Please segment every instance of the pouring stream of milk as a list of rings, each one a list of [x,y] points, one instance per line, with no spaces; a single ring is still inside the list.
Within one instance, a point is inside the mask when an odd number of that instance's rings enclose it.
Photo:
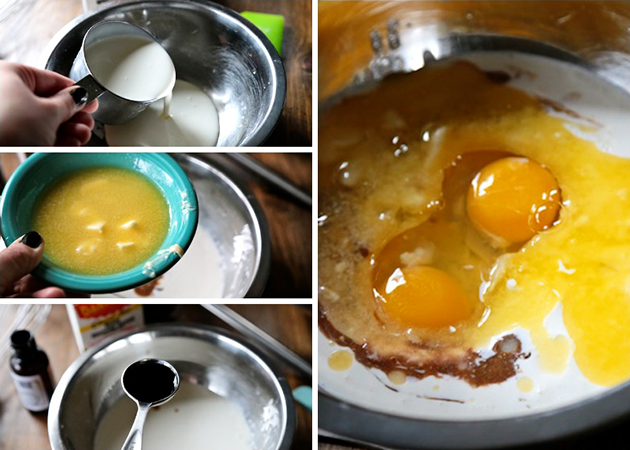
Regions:
[[[162,115],[161,115],[163,119],[168,119],[171,117],[170,114],[170,107],[173,95],[173,94],[172,90],[163,100],[163,108]]]

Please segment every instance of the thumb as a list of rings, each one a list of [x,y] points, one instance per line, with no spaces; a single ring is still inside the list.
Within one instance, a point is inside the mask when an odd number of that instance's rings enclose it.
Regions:
[[[0,253],[0,296],[4,294],[14,283],[24,276],[32,272],[42,259],[44,248],[43,240],[40,234],[35,231],[31,231],[18,239],[7,248]]]
[[[61,90],[52,96],[43,99],[50,104],[52,104],[56,111],[59,122],[60,123],[66,122],[86,105],[88,98],[88,93],[86,89],[80,86],[74,85]]]

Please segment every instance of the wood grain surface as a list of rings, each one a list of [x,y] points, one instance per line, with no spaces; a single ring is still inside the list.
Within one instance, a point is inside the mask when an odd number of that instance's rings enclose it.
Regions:
[[[7,361],[0,361],[2,365],[0,369],[0,450],[50,450],[48,438],[46,424],[46,415],[32,415],[21,406],[9,374]],[[281,342],[310,363],[312,356],[311,335],[311,308],[289,305],[244,305],[232,307],[239,313]],[[36,341],[48,354],[55,382],[57,382],[65,370],[79,354],[72,333],[64,305],[54,305],[47,321],[35,334]],[[178,305],[169,310],[171,318],[175,320],[208,324],[230,329],[210,313],[198,305]],[[298,426],[292,449],[297,450],[308,449],[312,447],[311,415],[303,406],[297,405]],[[292,388],[302,385],[310,385],[311,381],[285,368],[281,368]],[[165,306],[145,305],[145,312],[156,313],[156,309]]]
[[[312,209],[295,201],[266,181],[233,162],[223,154],[216,153],[201,154],[197,153],[196,156],[206,159],[233,177],[247,184],[260,204],[268,222],[271,241],[271,263],[269,280],[262,296],[268,298],[312,298]],[[252,156],[291,181],[308,193],[312,193],[312,153],[257,153]],[[17,155],[13,153],[2,153],[0,157],[0,168],[5,181],[17,166]],[[3,183],[0,178],[0,190]]]
[[[270,297],[312,298],[312,224],[313,218],[311,210],[289,198],[284,194],[260,181],[253,185],[254,195],[260,200],[270,225],[272,252],[271,275],[263,296]],[[312,193],[312,154],[258,154],[252,155],[289,179],[308,193]]]
[[[285,19],[282,60],[285,67],[287,79],[287,94],[284,109],[275,129],[266,142],[264,146],[298,146],[309,147],[312,143],[312,6],[310,0],[213,0],[239,12],[250,11],[283,15]],[[46,45],[61,28],[73,19],[83,13],[82,0],[1,0],[0,5],[0,58],[25,64],[41,67],[45,64],[43,51]]]

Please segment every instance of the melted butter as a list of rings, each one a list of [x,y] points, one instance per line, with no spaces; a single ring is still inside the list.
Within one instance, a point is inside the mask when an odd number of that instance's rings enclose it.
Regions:
[[[346,350],[338,350],[331,354],[328,360],[328,364],[330,368],[336,371],[344,371],[349,370],[353,363],[354,359],[352,353]]]
[[[72,173],[58,181],[38,199],[33,215],[33,228],[39,231],[45,241],[45,255],[58,265],[73,272],[87,274],[109,274],[121,272],[142,263],[158,250],[166,235],[170,221],[168,207],[162,194],[152,182],[142,175],[123,169],[111,167],[100,167],[80,170]]]
[[[529,393],[533,391],[535,386],[534,387],[534,383],[532,379],[528,377],[520,377],[517,381],[517,387],[519,391],[525,393]]]
[[[616,194],[626,188],[630,161],[602,153],[592,142],[580,139],[568,131],[561,119],[532,111],[528,114],[504,118],[498,124],[488,123],[474,130],[471,125],[463,126],[458,133],[449,135],[446,145],[459,147],[484,141],[483,135],[491,133],[502,138],[504,145],[545,164],[558,180],[565,200],[570,200],[570,205],[563,207],[560,224],[539,236],[519,252],[510,254],[502,265],[504,277],[516,280],[520,290],[510,290],[499,284],[485,296],[484,301],[491,312],[486,322],[479,328],[476,343],[480,345],[509,326],[517,325],[533,331],[532,338],[545,366],[557,372],[564,369],[549,361],[567,361],[568,343],[557,343],[556,339],[540,331],[541,324],[558,302],[562,302],[564,323],[575,345],[575,360],[586,377],[597,384],[614,385],[630,378],[630,340],[626,332],[630,324],[630,292],[626,291],[627,275],[620,268],[630,265],[630,231],[629,227],[630,202]],[[561,269],[558,260],[573,268],[574,272]],[[465,143],[462,138],[468,136]]]
[[[563,335],[550,336],[547,330],[544,327],[538,326],[530,330],[530,334],[538,351],[538,362],[541,369],[546,372],[560,374],[566,370],[571,355],[573,350],[571,342],[569,338]]]
[[[518,327],[528,330],[538,353],[541,368],[547,372],[563,373],[572,354],[583,375],[596,384],[611,386],[630,378],[630,278],[624,268],[630,267],[630,202],[627,184],[630,161],[601,152],[594,143],[571,134],[564,119],[549,114],[537,100],[514,88],[494,83],[472,64],[460,62],[387,78],[370,92],[347,99],[320,116],[320,209],[325,219],[320,225],[320,301],[332,325],[356,342],[366,342],[382,358],[401,355],[416,364],[428,364],[437,359],[460,358],[468,348],[487,348],[493,339]],[[414,227],[431,228],[429,218],[444,205],[442,183],[447,167],[460,156],[477,152],[480,156],[495,151],[525,156],[547,167],[559,183],[563,202],[558,223],[519,248],[503,254],[495,252],[466,231],[464,215],[441,228],[433,225],[433,231],[414,233]],[[427,258],[458,279],[466,290],[481,301],[474,319],[448,329],[407,329],[373,320],[379,312],[372,293],[375,255],[387,250],[393,239],[405,235],[406,260]],[[545,319],[558,304],[562,304],[563,320],[571,340],[549,334],[544,325]],[[347,270],[339,273],[333,268],[341,261],[347,262]],[[428,237],[437,248],[437,253],[426,252]],[[452,207],[455,218],[464,203]],[[592,129],[573,123],[585,134]]]
[[[404,385],[407,379],[407,375],[403,372],[394,370],[396,371],[389,372],[387,375],[388,378],[393,384],[398,385]]]

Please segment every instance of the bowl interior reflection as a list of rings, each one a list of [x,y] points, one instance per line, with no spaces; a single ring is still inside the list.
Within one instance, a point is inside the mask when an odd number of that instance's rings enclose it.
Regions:
[[[255,354],[239,343],[210,329],[188,328],[181,326],[167,326],[137,333],[111,343],[82,363],[74,373],[66,373],[61,381],[52,403],[49,424],[49,433],[53,449],[92,449],[97,428],[106,411],[125,395],[119,378],[126,366],[135,361],[147,357],[163,359],[172,363],[180,375],[182,383],[201,385],[234,403],[244,416],[252,434],[253,448],[285,449],[283,442],[290,441],[292,433],[288,425],[292,404],[287,404],[285,383]],[[203,421],[213,418],[203,418],[199,422],[203,427]],[[72,367],[67,372],[73,372]]]
[[[220,125],[218,146],[259,145],[274,128],[283,106],[286,88],[284,69],[275,49],[262,33],[233,11],[212,3],[192,0],[185,2],[170,1],[122,3],[81,16],[59,32],[51,44],[47,53],[46,68],[68,76],[75,57],[79,51],[83,37],[90,27],[103,20],[117,20],[132,23],[150,32],[166,49],[173,60],[178,78],[196,85],[209,94],[218,109]]]

